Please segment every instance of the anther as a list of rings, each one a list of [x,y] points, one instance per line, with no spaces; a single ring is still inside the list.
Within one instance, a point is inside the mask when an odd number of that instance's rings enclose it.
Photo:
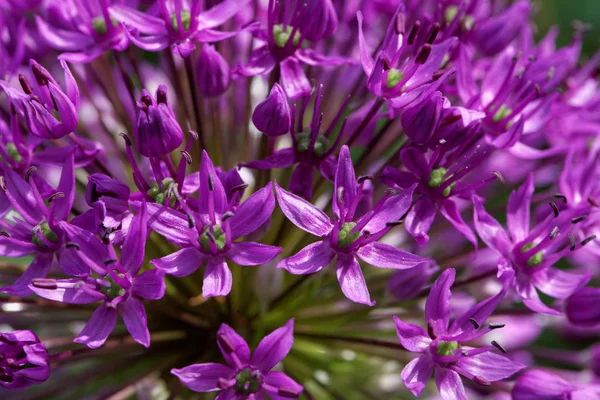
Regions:
[[[157,91],[156,97],[157,103],[167,104],[167,95],[166,91],[159,88]]]
[[[343,196],[344,194],[344,187],[342,186],[340,186],[337,191],[337,199],[339,203],[343,204],[344,202]]]
[[[591,206],[598,207],[600,208],[600,203],[593,198],[592,197],[588,197],[588,202]]]
[[[584,246],[590,242],[596,239],[596,235],[593,235],[586,238],[581,242],[581,246]]]
[[[65,196],[66,195],[62,192],[57,192],[48,197],[48,202],[50,202],[50,203],[59,198],[61,198]]]
[[[571,245],[570,247],[570,251],[574,251],[576,247],[576,240],[573,234],[569,234],[569,236],[568,236],[570,240]]]
[[[492,171],[492,174],[496,176],[499,181],[503,184],[506,184],[506,181],[502,174],[498,171]]]
[[[554,239],[557,235],[559,231],[559,230],[558,226],[555,226],[552,230],[550,234],[550,239]]]
[[[189,228],[194,228],[195,226],[195,221],[192,215],[188,213],[186,214]]]
[[[195,130],[188,130],[188,134],[192,137],[193,140],[197,141],[199,139],[199,135],[198,134]]]
[[[469,318],[469,322],[473,325],[475,329],[479,329],[480,327],[479,323],[474,319],[473,318]]]
[[[121,132],[119,135],[124,139],[127,146],[132,146],[132,143],[130,139],[125,133]]]
[[[430,31],[426,40],[426,43],[433,44],[437,36],[440,31],[440,25],[439,23],[435,23],[432,27]]]
[[[553,210],[555,218],[556,218],[560,215],[557,205],[553,202],[551,202],[549,203]]]
[[[558,199],[562,199],[566,205],[567,201],[567,197],[564,195],[560,193],[557,193],[553,196]]]
[[[586,219],[587,217],[587,215],[583,215],[583,216],[576,217],[571,219],[571,223],[576,224]]]
[[[9,232],[4,231],[0,231],[0,236],[9,237],[11,236]]]
[[[491,344],[500,351],[505,354],[507,353],[506,349],[503,348],[498,342],[494,341],[492,341]]]
[[[248,184],[240,184],[233,187],[231,188],[232,192],[241,191],[245,191],[245,190],[248,186]]]
[[[78,244],[71,242],[69,242],[65,244],[65,247],[69,249],[74,249],[78,251],[80,250],[80,246]]]
[[[386,222],[386,226],[389,227],[394,227],[399,226],[403,224],[403,221],[393,221],[389,222]]]
[[[146,95],[145,95],[141,97],[141,102],[148,107],[152,106],[152,100],[150,96]]]
[[[499,329],[505,327],[505,324],[501,323],[491,323],[488,325],[490,330]]]
[[[209,189],[210,191],[214,191],[214,182],[212,177],[213,176],[209,174],[208,177],[208,183]]]
[[[31,177],[31,176],[37,169],[36,167],[32,166],[26,172],[25,179],[28,183]]]
[[[33,93],[33,90],[27,79],[23,74],[19,74],[18,79],[21,86],[24,92],[24,93],[29,95]]]
[[[223,222],[229,219],[234,216],[234,213],[230,211],[228,211],[223,214],[221,219]]]
[[[397,189],[391,188],[386,188],[384,191],[385,194],[387,195],[394,196],[399,194],[400,193]]]
[[[409,45],[413,45],[415,43],[417,35],[421,25],[421,23],[418,19],[414,24],[410,32],[409,33],[407,40],[407,44]]]
[[[403,34],[405,31],[405,17],[403,13],[399,13],[396,18],[395,24],[394,29],[395,27],[395,33],[398,35]]]
[[[278,388],[278,395],[285,398],[290,398],[295,399],[299,397],[300,393],[299,391],[290,388],[286,388],[284,387],[282,388]]]
[[[189,165],[191,165],[193,160],[192,161],[192,157],[188,151],[182,150],[183,151],[179,151],[186,160],[186,163]]]
[[[430,323],[428,323],[427,328],[428,335],[429,335],[431,339],[435,340],[437,337],[437,336],[434,331],[433,325]]]
[[[374,177],[371,175],[363,175],[365,176],[360,176],[357,180],[357,181],[359,184],[365,181],[370,180],[374,180]]]
[[[484,386],[490,386],[491,384],[491,382],[480,376],[475,375],[474,377],[473,375],[473,381],[478,384]]]
[[[104,263],[105,266],[107,266],[116,262],[118,260],[114,259],[108,259],[110,260],[106,260]]]
[[[31,283],[34,287],[42,289],[47,289],[54,290],[58,288],[56,281],[56,280],[44,278],[34,278]]]
[[[32,65],[31,69],[35,78],[39,85],[46,86],[49,82],[49,78],[46,76],[44,74],[40,67],[38,65],[34,64],[35,65]]]
[[[5,192],[7,192],[6,181],[5,183],[5,178],[4,176],[0,176],[0,189]]]
[[[217,340],[220,345],[227,354],[232,353],[236,350],[234,346],[231,342],[226,336],[225,334],[220,334],[217,336]]]
[[[423,64],[426,62],[430,55],[432,50],[432,46],[427,43],[423,45],[415,58],[415,63],[419,64]]]

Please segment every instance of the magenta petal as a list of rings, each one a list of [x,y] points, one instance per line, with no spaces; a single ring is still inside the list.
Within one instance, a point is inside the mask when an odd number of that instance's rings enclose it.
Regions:
[[[589,287],[581,290],[570,297],[569,298],[566,303],[565,312],[570,322],[577,325],[588,326],[594,326],[600,324],[600,288],[593,288]]]
[[[405,218],[405,223],[406,229],[415,239],[419,245],[424,245],[429,241],[429,237],[427,234],[436,216],[436,209],[433,203],[425,197],[423,197],[415,201],[415,202]]]
[[[106,272],[106,267],[104,262],[108,260],[108,251],[107,247],[96,235],[91,232],[81,228],[74,224],[61,221],[59,224],[60,228],[65,232],[68,239],[79,247],[77,251],[77,257],[90,268],[99,274],[103,276]]]
[[[232,274],[227,264],[223,258],[210,258],[206,265],[202,290],[202,294],[204,298],[219,296],[227,296],[231,290],[232,282]]]
[[[382,268],[405,269],[411,268],[427,260],[420,257],[404,251],[390,245],[378,242],[372,242],[360,248],[356,253],[361,260],[376,267]]]
[[[533,311],[541,313],[556,315],[560,315],[562,314],[558,311],[545,305],[541,300],[534,285],[526,278],[524,278],[517,276],[516,284],[515,285],[515,289],[525,305]]]
[[[425,387],[432,374],[434,369],[434,365],[429,354],[426,353],[414,359],[405,366],[401,374],[401,378],[407,387],[415,396],[419,396]]]
[[[443,400],[468,400],[461,378],[456,372],[445,368],[436,368],[435,373],[435,379],[440,395]]]
[[[75,343],[84,344],[93,349],[101,347],[114,329],[117,321],[118,313],[114,307],[103,302],[94,312],[89,320],[81,332],[74,340]]]
[[[567,272],[553,267],[548,267],[533,274],[531,278],[534,286],[542,292],[557,299],[565,299],[586,285],[591,277],[591,273],[579,274]]]
[[[41,37],[46,43],[56,50],[65,51],[76,51],[93,45],[93,40],[90,36],[74,31],[59,29],[50,25],[42,18],[36,15],[35,18],[36,26]]]
[[[0,291],[7,294],[24,297],[30,295],[32,292],[29,286],[32,280],[36,278],[42,278],[46,277],[50,269],[53,257],[51,253],[49,254],[41,254],[36,256],[31,263],[18,279],[10,285],[2,287]]]
[[[192,229],[189,227],[188,220],[185,215],[170,208],[159,205],[155,203],[147,203],[148,219],[148,227],[159,234],[163,236],[170,241],[178,245],[183,246],[187,245],[192,240],[190,232]],[[133,204],[138,211],[142,204],[138,202]]]
[[[357,11],[357,16],[359,33],[358,34],[361,63],[364,71],[367,76],[371,75],[374,67],[374,61],[371,55],[371,51],[367,48],[367,43],[363,31],[363,21],[364,17],[361,11]]]
[[[370,296],[360,265],[352,255],[347,255],[339,254],[336,265],[336,274],[342,290],[345,296],[349,299],[357,303],[372,306],[376,303],[371,301]]]
[[[439,268],[433,261],[429,260],[430,261],[425,261],[412,268],[395,271],[388,281],[388,289],[395,298],[399,300],[410,300],[419,295],[421,291],[425,286],[429,279]]]
[[[430,345],[431,341],[426,331],[422,328],[416,325],[404,322],[394,315],[394,321],[396,326],[397,334],[401,344],[409,351],[414,352],[422,353],[426,351]]]
[[[356,180],[355,171],[352,162],[350,152],[348,146],[344,145],[341,149],[339,155],[335,178],[332,206],[334,214],[340,219],[343,219],[346,214],[353,203],[358,193],[358,185]]]
[[[301,394],[303,390],[303,386],[299,384],[295,381],[286,375],[282,372],[276,371],[271,371],[266,375],[264,382],[269,385],[277,389],[286,389],[286,392]],[[289,400],[290,397],[286,396],[280,396],[277,392],[271,393],[269,390],[268,395],[272,400]]]
[[[206,259],[205,255],[195,248],[191,247],[189,248],[185,248],[162,258],[151,260],[150,263],[168,273],[178,277],[186,276],[192,273],[202,266]]]
[[[251,266],[262,265],[272,260],[282,251],[282,247],[273,246],[251,242],[236,242],[231,245],[231,249],[227,252],[226,257],[237,264],[244,266]]]
[[[126,302],[120,304],[120,311],[124,324],[134,340],[146,347],[149,347],[150,343],[150,336],[147,325],[146,312],[143,303],[133,296],[130,296]]]
[[[4,257],[15,258],[27,256],[33,253],[37,250],[37,245],[33,243],[18,240],[12,237],[0,236],[0,256]]]
[[[198,210],[200,214],[210,214],[209,199],[209,191],[213,192],[214,200],[214,210],[218,213],[224,213],[227,205],[227,197],[222,183],[217,174],[212,161],[207,152],[203,149],[201,160],[199,175],[199,192],[202,193],[198,200],[199,205]],[[211,189],[211,185],[208,180],[212,181],[212,190]]]
[[[294,57],[291,56],[280,62],[281,80],[281,84],[286,93],[291,100],[295,100],[304,95],[308,95],[311,91],[311,86],[302,68],[300,61]]]
[[[245,164],[245,167],[259,169],[286,168],[292,166],[295,162],[294,148],[284,148],[286,149],[279,150],[272,152],[269,156],[262,160],[257,160],[251,161]]]
[[[310,199],[312,196],[312,191],[314,172],[314,168],[312,164],[302,162],[297,165],[292,174],[289,181],[288,188],[291,192],[296,194],[306,199]]]
[[[65,195],[52,201],[50,205],[50,211],[58,221],[63,220],[67,220],[71,210],[75,196],[74,154],[72,152],[70,155],[66,155],[66,160],[63,164],[62,172],[57,191],[62,193]],[[63,153],[63,160],[65,156]]]
[[[110,16],[120,23],[125,23],[127,27],[135,28],[139,32],[148,35],[157,35],[164,34],[167,30],[163,19],[139,11],[133,8],[127,6],[116,4],[114,4],[109,7]]]
[[[271,71],[276,66],[276,62],[270,52],[268,46],[263,46],[253,51],[247,64],[243,66],[240,65],[236,67],[235,74],[246,77],[265,74]]]
[[[483,353],[468,357],[462,357],[457,363],[458,366],[477,377],[481,377],[485,380],[492,382],[508,378],[527,366],[513,361],[501,355],[491,352]]]
[[[197,17],[198,25],[198,29],[214,28],[221,25],[231,18],[241,9],[249,3],[249,0],[226,0],[217,4],[208,10],[199,14]]]
[[[232,236],[232,240],[234,240],[252,233],[265,223],[272,215],[275,205],[275,199],[272,187],[269,183],[268,185],[254,193],[237,208],[233,216],[229,220]]]
[[[312,49],[308,48],[298,49],[295,55],[298,60],[305,64],[312,66],[336,66],[348,64],[357,64],[354,60],[347,58],[336,56],[325,55],[318,52]]]
[[[491,315],[499,304],[503,299],[506,293],[506,288],[503,288],[499,293],[482,301],[471,308],[453,322],[451,329],[452,332],[461,331],[473,331],[475,328],[471,320],[476,321],[479,326],[483,326],[485,322]]]
[[[309,274],[317,272],[328,265],[335,256],[335,252],[329,245],[327,241],[318,241],[307,246],[301,250],[295,255],[287,258],[281,261],[277,264],[277,268],[282,268],[293,274]]]
[[[232,349],[239,360],[241,364],[248,364],[250,360],[250,350],[245,340],[228,325],[223,323],[220,327],[217,333],[217,338],[223,336],[223,340],[217,340],[221,352],[226,361],[229,365],[236,366],[236,363],[230,352],[222,346],[222,342],[225,342],[232,347]]]
[[[571,384],[559,376],[542,370],[532,369],[522,374],[518,379],[511,393],[514,400],[566,399],[570,398],[570,393],[578,389],[576,386]]]
[[[440,204],[439,209],[440,213],[450,222],[457,231],[461,233],[477,248],[477,239],[473,231],[470,226],[466,224],[461,215],[456,204],[453,200],[447,199]]]
[[[146,202],[144,201],[141,207],[131,222],[122,247],[121,260],[120,258],[121,264],[132,276],[135,276],[141,267],[144,259],[146,239],[147,237],[147,219]]]
[[[294,342],[293,332],[294,328],[294,319],[290,319],[285,325],[277,329],[262,339],[256,348],[252,356],[251,364],[259,369],[264,373],[266,373],[270,370],[283,359],[284,359],[291,349]]]
[[[179,378],[183,384],[193,391],[200,392],[207,392],[220,390],[219,383],[219,378],[229,379],[234,375],[234,371],[230,367],[215,363],[208,363],[204,364],[196,364],[180,369],[172,369],[171,373]]]
[[[509,197],[507,209],[507,225],[513,241],[518,242],[524,240],[529,233],[530,215],[530,208],[531,198],[534,191],[533,175],[531,172],[528,176],[527,180],[517,191],[513,191]]]
[[[252,116],[252,121],[258,130],[268,136],[278,136],[286,134],[290,129],[291,120],[290,113],[290,108],[285,93],[279,84],[275,83],[272,88],[268,97],[257,105],[254,110]]]
[[[159,269],[153,269],[144,272],[141,274],[133,278],[132,293],[134,295],[146,299],[157,300],[163,297],[166,290],[166,286],[164,280],[164,271]]]
[[[388,198],[372,217],[366,213],[365,218],[371,218],[362,230],[370,232],[372,234],[376,233],[386,228],[388,222],[397,222],[408,211],[411,204],[414,190],[416,188],[416,184],[389,198]],[[360,226],[360,219],[358,223]]]
[[[443,271],[441,275],[437,278],[432,287],[426,302],[425,310],[425,314],[428,325],[436,335],[444,334],[447,332],[450,313],[451,287],[454,282],[456,272],[452,267]]]
[[[479,199],[474,199],[474,224],[478,234],[485,244],[510,260],[511,257],[510,252],[512,244],[505,231],[501,225],[491,216],[486,212]]]
[[[333,226],[328,216],[321,210],[316,207],[306,200],[283,189],[275,182],[275,188],[279,205],[282,211],[285,215],[292,223],[305,231],[317,236],[323,237],[329,234]]]
[[[40,288],[30,285],[30,289],[37,295],[50,300],[71,304],[90,304],[95,303],[103,299],[101,294],[97,293],[91,293],[85,290],[81,287],[66,288],[60,287],[53,289],[46,289]],[[79,282],[84,283],[83,281],[76,279],[66,279],[64,280],[59,280],[56,282],[71,283],[75,283]]]

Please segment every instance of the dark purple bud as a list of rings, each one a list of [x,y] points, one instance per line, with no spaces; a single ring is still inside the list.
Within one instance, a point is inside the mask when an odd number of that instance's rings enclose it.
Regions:
[[[279,84],[275,83],[268,97],[256,106],[252,116],[252,121],[259,131],[268,136],[278,136],[286,134],[290,129],[291,122],[290,109],[285,93]]]
[[[129,199],[130,191],[129,187],[121,181],[114,179],[102,174],[92,174],[88,179],[88,183],[86,189],[86,203],[91,206],[101,197],[108,197],[127,201]]]
[[[176,119],[174,114],[167,101],[167,90],[166,86],[162,85],[157,89],[157,98],[161,102],[155,102],[147,91],[143,89],[141,100],[138,104],[138,117],[134,131],[134,135],[137,150],[143,155],[147,157],[158,157],[169,153],[179,147],[183,141],[183,132]]]
[[[413,106],[406,108],[401,117],[402,126],[407,136],[418,144],[422,144],[428,141],[434,134],[441,120],[444,100],[440,92],[436,92],[433,96]]]
[[[502,13],[476,23],[473,32],[473,36],[478,49],[487,56],[495,55],[507,47],[509,43],[513,41],[526,25],[528,20],[529,13],[531,6],[529,1],[522,0],[515,3],[512,6]]]
[[[600,324],[600,288],[595,288],[589,287],[581,290],[568,298],[566,302],[565,312],[567,317],[570,322],[576,325],[587,326],[592,326]]]
[[[197,61],[197,82],[200,92],[207,97],[213,97],[218,96],[226,92],[230,85],[230,69],[227,62],[220,53],[215,50],[214,46],[208,44],[204,44]]]
[[[337,27],[338,19],[334,6],[331,0],[304,0],[305,6],[298,25],[299,30],[303,37],[311,41],[316,41],[324,39],[332,35]]]

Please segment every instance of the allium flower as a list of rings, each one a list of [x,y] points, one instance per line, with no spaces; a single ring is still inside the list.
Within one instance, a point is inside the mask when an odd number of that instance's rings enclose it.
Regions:
[[[35,294],[48,299],[73,304],[89,304],[101,302],[83,329],[73,341],[84,344],[91,348],[97,348],[102,346],[115,327],[119,313],[127,329],[135,341],[146,347],[150,347],[150,336],[147,325],[146,314],[142,299],[158,300],[163,297],[166,289],[164,282],[164,272],[158,269],[148,270],[138,275],[144,259],[144,247],[147,236],[147,214],[145,203],[132,221],[123,245],[120,259],[101,259],[102,251],[98,251],[100,257],[89,261],[106,267],[106,272],[102,278],[87,277],[82,279],[52,279],[40,278],[34,279],[29,287]],[[92,256],[93,252],[87,251],[86,256]],[[101,243],[97,243],[96,248],[101,247]],[[92,237],[83,240],[93,241]]]
[[[495,350],[506,351],[495,342],[483,348],[474,348],[465,344],[505,325],[493,324],[484,327],[485,322],[505,295],[505,290],[474,306],[450,324],[450,311],[451,287],[454,282],[455,269],[447,269],[441,274],[432,287],[425,306],[425,313],[427,324],[427,331],[418,326],[404,322],[395,316],[397,332],[400,342],[407,350],[422,354],[413,360],[402,370],[402,379],[407,387],[415,396],[419,396],[433,373],[441,396],[444,400],[459,399],[467,399],[459,374],[481,385],[488,386],[493,382],[510,377],[526,366],[491,352]]]
[[[291,125],[291,121],[290,108],[287,99],[283,90],[279,84],[275,83],[272,88],[268,97],[256,106],[252,116],[252,121],[259,131],[268,136],[280,136],[289,132]]]
[[[522,374],[518,379],[511,393],[513,400],[563,399],[594,399],[600,397],[600,386],[594,385],[575,384],[568,381],[553,373],[538,369],[532,369]]]
[[[559,215],[558,210],[532,229],[530,229],[530,205],[534,190],[533,175],[530,174],[525,184],[511,194],[508,201],[507,216],[508,234],[494,218],[487,213],[479,199],[474,198],[474,221],[476,229],[482,240],[502,257],[498,262],[498,275],[500,279],[509,281],[526,306],[536,312],[560,315],[560,312],[544,304],[539,297],[537,289],[549,296],[564,300],[585,285],[591,277],[591,273],[577,274],[564,271],[552,266],[576,248],[587,244],[586,239],[578,246],[574,243],[570,243],[569,234],[574,228],[576,224],[584,219],[578,210],[566,211]]]
[[[48,352],[44,345],[33,332],[26,330],[19,330],[5,333],[0,333],[0,387],[7,389],[21,389],[44,382],[50,376],[50,368],[48,364]]]
[[[230,292],[232,284],[232,275],[226,260],[245,266],[257,266],[269,262],[281,252],[282,248],[251,242],[238,242],[234,241],[255,231],[268,221],[275,206],[275,200],[270,185],[257,191],[245,201],[235,208],[227,200],[225,190],[207,153],[203,152],[199,174],[199,197],[195,211],[184,207],[186,214],[161,207],[148,207],[151,217],[167,214],[167,218],[159,219],[151,226],[154,230],[183,247],[184,248],[163,258],[152,260],[152,264],[170,274],[180,277],[189,275],[206,263],[202,292],[204,297],[225,296]]]
[[[222,354],[228,365],[214,363],[196,364],[180,369],[174,369],[170,371],[179,378],[181,382],[194,391],[199,392],[221,391],[217,398],[221,400],[248,399],[248,400],[261,399],[265,396],[275,400],[296,399],[302,394],[303,387],[282,372],[271,370],[284,359],[291,349],[294,342],[293,334],[294,320],[292,319],[283,326],[264,337],[250,356],[250,350],[245,340],[226,324],[222,324],[217,333],[217,343]]]
[[[280,261],[277,266],[295,274],[311,274],[319,271],[328,265],[337,256],[336,273],[342,290],[347,298],[360,304],[374,305],[370,298],[369,292],[357,258],[368,264],[381,268],[405,269],[414,267],[425,260],[419,257],[389,245],[377,241],[394,226],[410,207],[414,186],[400,193],[389,193],[377,203],[375,207],[362,215],[356,215],[356,209],[361,198],[361,193],[364,180],[357,181],[351,159],[348,147],[344,146],[340,153],[335,178],[333,209],[334,216],[332,220],[322,211],[307,201],[282,189],[279,185],[275,184],[279,205],[288,219],[298,227],[322,239],[309,245],[293,256]]]

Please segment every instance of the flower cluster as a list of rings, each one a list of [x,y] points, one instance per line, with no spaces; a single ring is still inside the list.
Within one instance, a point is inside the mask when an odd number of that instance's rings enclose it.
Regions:
[[[600,269],[600,186],[600,88],[597,81],[600,53],[588,58],[582,52],[586,26],[575,23],[572,41],[560,48],[557,27],[539,36],[534,21],[536,9],[529,0],[371,0],[64,0],[0,1],[0,322],[0,398],[193,398],[227,400],[298,399],[386,399],[413,395],[448,400],[473,398],[558,399],[600,399]]]

